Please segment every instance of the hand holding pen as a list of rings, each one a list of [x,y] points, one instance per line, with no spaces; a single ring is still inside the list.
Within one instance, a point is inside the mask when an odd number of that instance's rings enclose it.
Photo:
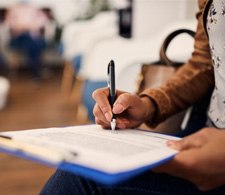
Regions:
[[[113,61],[110,61],[108,68],[108,75],[109,87],[102,88],[98,89],[93,92],[92,96],[96,103],[93,110],[93,113],[95,117],[95,122],[100,125],[107,130],[109,128],[114,129],[115,127],[119,129],[133,128],[137,127],[144,122],[149,120],[153,117],[155,109],[154,105],[150,98],[146,97],[141,97],[136,94],[129,93],[118,90],[115,85],[115,69]]]

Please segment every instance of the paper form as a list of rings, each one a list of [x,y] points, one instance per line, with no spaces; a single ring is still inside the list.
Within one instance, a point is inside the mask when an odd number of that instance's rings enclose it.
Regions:
[[[166,146],[166,140],[176,140],[180,138],[170,136],[146,131],[129,129],[123,130],[118,130],[118,134],[112,134],[110,130],[105,130],[97,125],[85,125],[83,126],[76,126],[60,128],[52,128],[17,131],[0,133],[0,135],[8,136],[12,138],[12,140],[34,146],[55,151],[62,155],[62,160],[66,160],[68,162],[80,165],[110,173],[114,173],[132,170],[141,167],[157,162],[176,154],[178,152],[171,149]]]

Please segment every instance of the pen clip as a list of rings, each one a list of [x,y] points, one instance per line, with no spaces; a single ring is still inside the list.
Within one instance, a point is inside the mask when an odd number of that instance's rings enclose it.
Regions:
[[[110,88],[110,64],[109,62],[107,69],[107,87]]]
[[[108,65],[108,82],[107,82],[110,92],[110,96],[115,96],[115,90],[116,92],[115,87],[115,67],[114,62],[115,61],[111,60]]]

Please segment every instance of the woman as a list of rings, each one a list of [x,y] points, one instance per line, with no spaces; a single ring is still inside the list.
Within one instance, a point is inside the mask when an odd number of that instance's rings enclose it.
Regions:
[[[225,70],[225,58],[223,42],[225,29],[225,1],[213,1],[199,0],[198,25],[195,38],[195,48],[191,58],[187,63],[183,65],[174,77],[164,85],[159,88],[146,90],[139,95],[130,94],[125,92],[117,91],[117,99],[111,110],[108,100],[109,93],[107,88],[99,89],[92,94],[96,102],[94,113],[97,125],[98,123],[104,128],[109,128],[112,116],[112,112],[117,114],[117,128],[134,128],[145,122],[150,126],[156,126],[157,124],[173,114],[191,105],[207,94],[213,89],[213,92],[208,112],[208,121],[206,127],[195,133],[186,137],[180,141],[169,141],[167,146],[180,150],[174,159],[150,172],[144,174],[131,180],[116,186],[104,186],[81,178],[59,170],[53,176],[46,185],[41,194],[148,194],[225,194],[225,132],[218,129],[225,129],[225,98],[224,94]]]

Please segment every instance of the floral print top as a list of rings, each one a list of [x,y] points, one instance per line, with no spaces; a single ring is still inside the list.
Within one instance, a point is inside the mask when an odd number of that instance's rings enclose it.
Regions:
[[[225,0],[214,0],[210,6],[207,18],[207,22],[206,26],[209,39],[210,50],[212,58],[212,62],[214,67],[215,83],[215,87],[212,95],[208,113],[209,118],[214,125],[219,128],[225,128]]]

